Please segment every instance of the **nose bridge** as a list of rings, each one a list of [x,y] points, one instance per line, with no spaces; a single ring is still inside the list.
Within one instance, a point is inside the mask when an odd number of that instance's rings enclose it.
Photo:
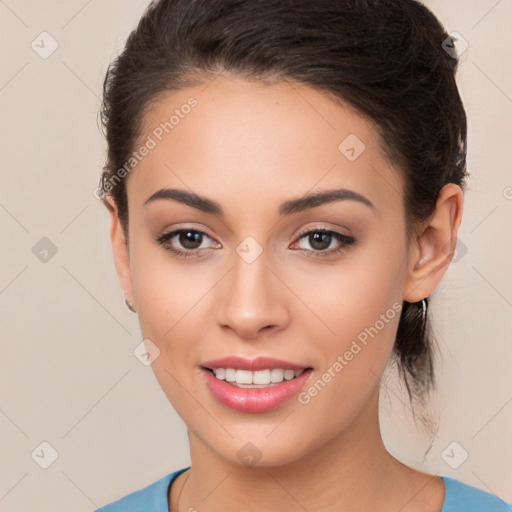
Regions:
[[[269,268],[272,264],[268,249],[263,248],[253,237],[247,237],[237,247],[233,255],[232,268],[221,291],[221,297],[219,297],[218,322],[222,325],[228,326],[244,337],[255,337],[261,329],[271,326],[283,326],[287,319],[287,309],[285,303],[285,296],[282,292],[282,285]]]

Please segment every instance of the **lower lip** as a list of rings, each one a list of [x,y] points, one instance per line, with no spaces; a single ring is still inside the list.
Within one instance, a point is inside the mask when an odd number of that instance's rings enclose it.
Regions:
[[[202,368],[201,371],[206,381],[206,385],[215,397],[223,404],[233,409],[243,412],[255,413],[268,411],[276,408],[283,404],[299,393],[312,372],[311,368],[304,371],[300,376],[287,381],[264,388],[239,388],[230,384],[223,380],[217,379],[213,373],[209,370]]]

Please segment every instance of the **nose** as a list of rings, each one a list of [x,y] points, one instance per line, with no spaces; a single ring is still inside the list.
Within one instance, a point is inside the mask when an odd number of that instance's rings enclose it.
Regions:
[[[267,259],[264,251],[256,260],[249,263],[235,254],[233,267],[216,290],[215,302],[219,305],[216,309],[217,322],[224,329],[230,329],[240,338],[254,340],[271,331],[277,331],[285,328],[289,321],[290,315],[288,301],[292,295],[283,282],[279,277],[279,272],[269,266]]]

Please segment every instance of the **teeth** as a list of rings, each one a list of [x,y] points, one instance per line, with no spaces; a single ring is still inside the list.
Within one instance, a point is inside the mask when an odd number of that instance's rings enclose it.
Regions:
[[[273,384],[279,383],[285,380],[290,380],[301,375],[304,371],[303,369],[295,371],[288,369],[268,369],[256,371],[252,371],[229,368],[216,368],[214,371],[215,376],[220,380],[224,380],[240,387],[264,387]]]

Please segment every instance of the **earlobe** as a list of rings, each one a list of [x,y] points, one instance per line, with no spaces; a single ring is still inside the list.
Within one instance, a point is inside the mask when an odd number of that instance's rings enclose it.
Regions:
[[[126,300],[133,303],[132,295],[130,266],[128,246],[126,242],[121,221],[119,217],[117,206],[111,198],[105,198],[104,201],[110,216],[110,236],[114,260],[115,265],[120,284],[124,292]]]
[[[449,266],[454,254],[458,231],[462,217],[463,201],[463,192],[458,185],[451,183],[445,185],[439,194],[435,210],[411,243],[409,259],[409,269],[403,290],[404,300],[412,303],[420,301],[434,292]]]

